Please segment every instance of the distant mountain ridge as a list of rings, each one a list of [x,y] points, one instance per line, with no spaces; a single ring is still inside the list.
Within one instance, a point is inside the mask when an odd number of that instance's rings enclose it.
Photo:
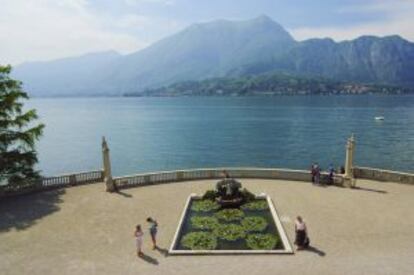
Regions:
[[[241,21],[218,20],[212,22],[193,25],[176,34],[163,39],[142,50],[126,55],[120,55],[115,52],[105,52],[47,62],[26,63],[15,68],[14,76],[23,81],[27,91],[34,96],[61,96],[120,95],[127,93],[137,93],[183,81],[190,81],[219,77],[236,77],[275,72],[282,72],[300,76],[329,78],[333,80],[394,85],[414,86],[414,44],[398,36],[379,37],[365,36],[350,41],[336,42],[331,39],[311,39],[300,42],[296,41],[283,27],[265,15],[251,20]]]

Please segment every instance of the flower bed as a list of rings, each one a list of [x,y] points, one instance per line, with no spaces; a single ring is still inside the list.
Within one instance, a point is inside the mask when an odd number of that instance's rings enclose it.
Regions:
[[[285,251],[285,244],[280,237],[279,230],[267,200],[265,199],[259,199],[251,200],[241,205],[240,209],[236,208],[230,208],[220,209],[220,207],[214,200],[195,198],[189,200],[187,209],[184,214],[181,225],[177,233],[172,250],[180,255],[180,251],[191,253],[196,253],[200,251],[203,253],[224,251],[229,253],[253,251],[256,253],[272,251],[276,253],[291,253]]]

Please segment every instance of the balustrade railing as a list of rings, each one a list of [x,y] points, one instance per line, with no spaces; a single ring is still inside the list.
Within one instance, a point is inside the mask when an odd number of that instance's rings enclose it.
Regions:
[[[369,179],[379,181],[383,181],[396,182],[401,183],[414,184],[414,174],[410,173],[406,173],[397,171],[384,170],[380,169],[365,167],[354,167],[353,169],[353,173],[356,178]]]
[[[204,169],[182,170],[163,172],[140,174],[114,178],[114,181],[118,188],[124,188],[154,184],[191,180],[210,179],[217,179],[222,177],[222,171],[225,170],[234,178],[250,178],[273,179],[298,180],[299,181],[310,181],[311,177],[309,171],[301,170],[282,169],[260,168],[213,168],[211,169]],[[327,176],[324,172],[321,177],[324,181]]]
[[[234,178],[278,179],[284,180],[311,181],[311,176],[309,171],[301,170],[263,168],[212,168],[208,169],[195,169],[148,173],[128,176],[117,177],[113,179],[119,189],[153,184],[206,179],[217,179],[222,177],[222,171],[225,170]],[[32,192],[85,184],[103,182],[104,175],[102,170],[93,171],[43,178],[35,182],[29,182],[15,186],[13,185],[0,185],[0,197],[4,196],[28,193]],[[353,172],[356,178],[360,178],[371,179],[381,181],[390,181],[414,184],[414,174],[405,173],[364,167],[354,167]],[[322,173],[320,181],[324,182],[328,180],[328,173]],[[339,175],[335,177],[335,184],[341,184],[343,176]]]
[[[15,185],[7,184],[9,185],[0,185],[0,197],[4,196],[21,194],[33,192],[37,191],[48,190],[55,188],[60,188],[70,186],[80,185],[84,184],[102,182],[103,180],[103,170],[97,170],[95,171],[90,171],[64,175],[52,177],[48,177],[42,178],[36,181],[29,181],[23,184]]]

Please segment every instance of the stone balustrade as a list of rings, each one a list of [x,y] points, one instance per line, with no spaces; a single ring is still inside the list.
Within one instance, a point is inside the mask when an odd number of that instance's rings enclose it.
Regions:
[[[135,187],[155,184],[170,183],[184,181],[210,179],[218,179],[223,177],[222,173],[224,169],[229,173],[231,177],[243,179],[244,178],[273,179],[311,182],[310,172],[305,170],[262,168],[210,168],[208,169],[195,169],[148,173],[138,174],[129,176],[115,177],[113,181],[119,189]],[[13,186],[5,185],[0,187],[0,197],[24,194],[34,192],[85,184],[103,182],[104,175],[102,170],[97,170],[52,177],[47,177],[35,182],[29,182],[25,185]],[[392,171],[363,167],[353,167],[353,174],[356,178],[405,183],[414,184],[414,174]],[[343,185],[343,175],[336,175],[334,180],[336,185]],[[328,173],[322,173],[321,178],[321,182],[328,182]]]
[[[58,176],[52,177],[46,177],[42,178],[37,181],[33,182],[27,182],[26,184],[12,185],[6,185],[0,186],[0,197],[15,195],[19,195],[34,192],[66,187],[87,184],[92,183],[103,182],[103,170],[97,170],[95,171],[81,172],[77,173]]]
[[[367,179],[379,181],[392,182],[411,184],[414,184],[414,174],[401,172],[397,171],[384,170],[380,169],[365,167],[354,167],[353,170],[353,174],[355,178]]]
[[[141,174],[119,177],[113,179],[117,187],[121,189],[125,188],[141,186],[152,184],[158,184],[191,180],[218,179],[223,177],[222,172],[224,169],[229,173],[231,177],[238,178],[276,179],[302,181],[311,182],[311,176],[309,171],[301,170],[262,168],[212,168],[210,169],[200,169],[182,170],[162,172]],[[321,182],[327,182],[328,178],[328,173],[322,173]],[[342,184],[342,176],[335,176],[335,184]]]

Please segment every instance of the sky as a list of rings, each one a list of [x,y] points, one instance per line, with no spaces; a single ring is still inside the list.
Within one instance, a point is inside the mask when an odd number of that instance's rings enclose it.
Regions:
[[[309,38],[319,38],[330,37],[337,41],[348,40],[366,34],[381,36],[397,34],[414,42],[414,0],[263,0],[88,0],[0,0],[0,64],[9,64],[16,65],[24,62],[37,61],[44,61],[102,51],[114,50],[124,54],[139,50],[164,37],[175,33],[194,23],[206,22],[217,19],[246,20],[265,14],[283,26],[299,41]]]

